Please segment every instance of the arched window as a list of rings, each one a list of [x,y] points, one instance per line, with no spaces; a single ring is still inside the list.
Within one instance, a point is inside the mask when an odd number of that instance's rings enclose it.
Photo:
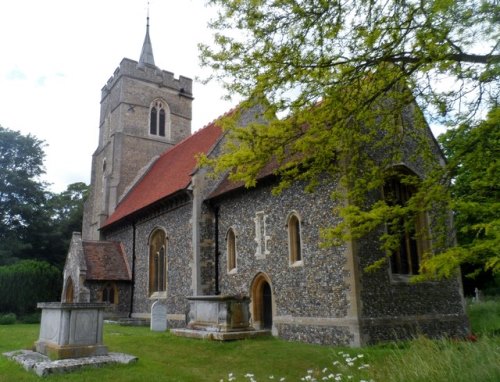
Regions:
[[[72,303],[75,302],[74,299],[74,286],[73,281],[71,277],[68,277],[67,281],[66,279],[66,288],[65,293],[64,302],[68,303]]]
[[[399,247],[392,253],[391,260],[391,270],[393,274],[412,275],[418,274],[421,256],[430,249],[429,236],[429,230],[427,220],[427,214],[424,212],[419,212],[416,216],[409,218],[402,218],[387,224],[387,230],[389,234],[397,235],[399,238]],[[402,181],[405,175],[413,176],[407,170],[398,175],[392,176],[385,181],[383,190],[386,203],[391,206],[406,206],[408,202],[416,190],[415,186]]]
[[[102,296],[101,300],[102,302],[106,302],[112,304],[117,304],[118,302],[117,294],[117,290],[113,284],[107,283],[102,290]]]
[[[170,111],[167,103],[159,99],[154,101],[151,105],[150,112],[149,132],[151,136],[152,135],[163,137],[170,138]]]
[[[235,272],[236,270],[236,236],[234,231],[233,228],[230,228],[227,233],[226,237],[227,253],[227,268],[228,272]]]
[[[297,265],[301,264],[302,260],[301,230],[300,229],[300,220],[297,214],[294,212],[289,215],[287,224],[288,230],[288,239],[289,253],[290,265]]]
[[[150,294],[157,292],[162,292],[166,291],[167,281],[167,241],[165,231],[158,229],[153,232],[150,239],[149,258],[149,288]]]

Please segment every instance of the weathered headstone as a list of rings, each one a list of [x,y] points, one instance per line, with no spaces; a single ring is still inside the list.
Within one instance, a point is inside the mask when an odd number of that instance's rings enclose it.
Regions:
[[[478,302],[482,301],[483,297],[482,291],[481,291],[476,287],[474,291],[475,293],[474,299],[473,297],[474,302]]]
[[[151,322],[150,327],[151,331],[166,331],[167,327],[167,319],[166,321],[167,313],[167,309],[165,305],[158,300],[152,304],[151,311]]]

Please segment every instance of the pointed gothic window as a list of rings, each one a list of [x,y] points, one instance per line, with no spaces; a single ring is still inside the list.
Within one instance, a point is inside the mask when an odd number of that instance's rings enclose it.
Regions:
[[[151,105],[150,112],[149,133],[156,136],[170,138],[170,111],[167,103],[162,100],[155,100]]]
[[[294,212],[289,215],[287,227],[288,227],[289,254],[290,261],[290,265],[298,265],[302,264],[302,251],[301,238],[300,221],[298,215]]]
[[[112,284],[108,283],[104,287],[102,291],[102,297],[101,302],[106,302],[112,304],[117,304],[118,300],[117,295],[117,291],[116,287]]]
[[[157,292],[165,292],[167,285],[167,240],[165,232],[160,229],[156,229],[151,236],[150,242],[149,282],[149,289],[150,295]]]
[[[151,109],[150,122],[150,134],[155,135],[157,134],[157,111],[156,107],[152,107]]]
[[[161,109],[160,108],[159,117],[159,136],[165,137],[165,110]]]
[[[234,231],[233,228],[230,228],[227,233],[226,239],[227,251],[227,271],[233,273],[236,271],[236,236]]]
[[[414,275],[419,273],[420,260],[423,254],[430,250],[429,233],[429,228],[427,222],[427,216],[425,212],[419,212],[415,217],[406,219],[402,218],[387,225],[388,233],[399,236],[399,246],[392,254],[390,263],[392,273],[402,275]],[[384,198],[389,205],[393,205],[405,206],[416,190],[415,186],[402,182],[403,172],[400,176],[394,176],[386,180],[383,188]]]

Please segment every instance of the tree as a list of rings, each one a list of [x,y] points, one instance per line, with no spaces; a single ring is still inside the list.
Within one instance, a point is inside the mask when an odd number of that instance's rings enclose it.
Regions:
[[[500,275],[500,107],[496,107],[488,115],[487,119],[476,125],[464,124],[439,136],[448,159],[447,171],[452,179],[451,188],[452,195],[451,206],[454,211],[458,245],[434,257],[427,262],[426,266],[430,272],[435,272],[444,276],[448,276],[453,273],[458,265],[466,265],[468,276],[474,277],[484,271]]]
[[[59,194],[50,193],[47,189],[48,185],[40,180],[40,176],[44,173],[43,163],[44,157],[44,142],[31,135],[26,136],[16,131],[6,129],[0,126],[0,266],[15,263],[21,259],[30,259],[43,260],[62,268],[73,231],[81,231],[81,225],[83,214],[83,204],[87,194],[88,186],[82,182],[69,185],[66,190]]]
[[[44,190],[45,185],[39,178],[44,172],[43,164],[44,154],[43,148],[44,142],[31,135],[24,136],[18,132],[7,129],[0,126],[0,265],[15,261],[19,254],[29,246],[30,236],[30,228],[35,221],[42,225],[47,221],[44,207],[46,203],[47,195]]]
[[[401,1],[353,0],[345,2],[334,0],[210,0],[210,4],[219,6],[219,17],[210,24],[215,31],[215,47],[201,45],[202,64],[215,70],[211,78],[220,79],[230,95],[239,94],[245,99],[239,110],[257,104],[264,105],[263,123],[254,123],[244,128],[236,128],[237,112],[224,120],[223,125],[229,132],[223,154],[215,160],[201,160],[219,172],[229,171],[231,179],[244,181],[247,186],[254,186],[260,170],[271,161],[277,162],[280,181],[276,193],[298,180],[306,182],[310,191],[327,175],[338,182],[342,191],[333,195],[339,202],[343,223],[323,230],[325,242],[331,244],[362,237],[386,223],[401,220],[408,221],[422,211],[444,209],[449,201],[449,176],[437,162],[429,142],[428,127],[424,118],[453,124],[481,119],[482,113],[498,104],[500,67],[500,6],[493,0],[466,0]],[[403,158],[399,143],[412,139],[418,148],[409,160],[422,160],[427,179],[420,180],[408,175],[403,182],[420,186],[404,208],[371,198],[393,174],[392,165]],[[393,234],[381,234],[380,245],[390,255],[398,243]],[[447,233],[444,229],[434,239],[437,253],[446,249]],[[422,113],[414,107],[417,102]],[[435,277],[432,272],[424,277]]]
[[[83,208],[88,192],[89,186],[82,182],[79,182],[68,185],[66,190],[58,194],[52,194],[47,203],[47,213],[51,216],[47,226],[50,229],[45,229],[41,239],[45,239],[46,249],[43,258],[51,263],[61,268],[63,267],[73,232],[81,232],[83,216]]]
[[[384,86],[374,88],[357,101],[359,108],[372,103],[403,80],[430,116],[468,117],[482,106],[487,109],[498,101],[499,91],[500,7],[496,0],[432,0],[428,1],[372,0],[210,0],[209,4],[219,6],[219,17],[210,24],[215,31],[215,47],[201,45],[202,64],[215,70],[213,77],[221,81],[229,92],[240,94],[247,99],[256,92],[263,92],[277,110],[284,110],[309,107],[332,93],[339,91],[351,91],[352,85],[364,80],[375,72],[386,71],[389,65],[393,74],[384,80]]]

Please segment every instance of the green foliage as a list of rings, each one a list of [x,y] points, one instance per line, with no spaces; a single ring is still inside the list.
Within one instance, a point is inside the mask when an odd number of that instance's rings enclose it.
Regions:
[[[409,343],[407,348],[401,349],[397,348],[384,357],[383,362],[374,365],[371,377],[376,381],[393,382],[424,381],[453,381],[462,382],[471,381],[496,382],[500,377],[500,353],[497,341],[486,337],[476,342],[454,342],[450,340],[433,341],[422,337]]]
[[[476,125],[464,124],[440,136],[440,141],[448,158],[447,175],[451,180],[451,192],[453,197],[451,207],[455,212],[458,245],[428,260],[423,266],[430,272],[440,276],[448,276],[456,273],[457,266],[468,263],[471,277],[484,270],[499,275],[500,271],[500,106],[492,109],[486,120],[481,122]]]
[[[4,314],[0,314],[0,325],[11,325],[15,323],[16,321],[16,315],[13,313],[8,313]]]
[[[48,261],[62,269],[73,232],[81,232],[82,228],[83,212],[83,208],[88,192],[89,186],[81,182],[69,184],[66,190],[58,194],[51,194],[47,204],[47,213],[51,216],[45,229],[41,230],[42,234],[38,236],[45,250],[41,258]]]
[[[211,22],[216,46],[200,45],[202,64],[213,69],[213,78],[222,82],[230,95],[237,94],[245,99],[239,110],[220,121],[226,130],[226,143],[222,155],[215,159],[201,158],[201,163],[212,167],[218,174],[229,172],[230,179],[243,181],[247,187],[255,186],[259,175],[268,164],[274,164],[280,181],[274,192],[280,191],[294,182],[303,181],[310,192],[325,178],[339,185],[332,196],[341,206],[333,213],[344,219],[337,227],[324,227],[323,236],[327,245],[358,238],[372,232],[379,232],[381,248],[389,257],[398,245],[397,233],[383,233],[382,224],[395,226],[395,221],[404,221],[407,227],[422,212],[433,211],[433,252],[441,253],[451,244],[447,212],[450,207],[450,174],[438,164],[439,155],[431,138],[423,114],[432,120],[457,125],[466,121],[477,123],[483,114],[476,112],[496,108],[500,94],[499,3],[492,0],[373,1],[271,0],[209,0],[209,4],[218,7],[218,17]],[[500,266],[496,256],[484,255],[497,245],[498,221],[481,219],[462,228],[479,240],[468,248],[462,246],[424,263],[420,279],[451,277],[456,274],[457,265],[473,259],[492,271]],[[419,170],[419,190],[404,207],[377,202],[385,179],[394,175],[396,164],[410,164]],[[260,104],[263,110],[259,121],[240,129],[237,123],[242,110],[251,109]],[[465,200],[453,206],[470,216],[473,212],[482,214],[475,201]],[[490,177],[499,173],[498,168],[491,167]],[[376,262],[372,268],[380,267],[388,258]],[[404,181],[417,183],[408,177]]]
[[[58,301],[60,298],[62,278],[59,270],[46,262],[31,260],[23,260],[12,265],[4,266],[0,266],[0,312],[13,312],[20,316],[35,312],[37,303],[45,301]]]
[[[299,381],[307,375],[322,377],[324,367],[341,374],[348,380],[401,381],[407,382],[460,381],[464,382],[497,381],[500,375],[499,364],[499,337],[480,336],[476,342],[444,340],[433,341],[423,338],[396,344],[385,344],[354,349],[283,341],[275,338],[260,338],[249,340],[224,342],[206,341],[177,337],[169,333],[152,332],[146,327],[128,327],[104,324],[104,344],[108,346],[110,351],[132,354],[140,358],[137,363],[127,366],[122,365],[80,369],[68,374],[50,376],[51,381],[148,381],[219,381],[232,373],[241,381],[249,382],[250,378],[243,375],[253,374],[256,381],[270,381],[270,375],[274,376],[274,381],[279,381],[282,376],[287,381]],[[22,349],[30,348],[39,336],[39,325],[12,325],[8,327],[0,326],[0,353]],[[40,381],[39,377],[0,355],[0,381]],[[370,366],[359,370],[346,364],[345,353],[350,357]],[[364,355],[360,360],[358,354]],[[354,376],[349,380],[348,375]]]
[[[16,261],[29,246],[30,227],[34,225],[41,226],[46,223],[47,219],[44,208],[47,196],[44,190],[45,185],[38,178],[44,173],[43,164],[44,154],[43,149],[44,143],[31,135],[25,136],[16,131],[9,130],[0,126],[0,265]]]
[[[43,148],[45,143],[30,135],[24,136],[18,132],[0,127],[0,265],[12,264],[22,259],[30,259],[45,260],[61,268],[63,267],[65,258],[72,232],[81,230],[81,225],[83,214],[83,205],[89,187],[82,182],[69,185],[67,189],[59,194],[53,194],[47,190],[47,185],[38,179],[44,173],[43,164],[44,155]]]
[[[496,102],[499,94],[500,58],[498,42],[500,38],[499,16],[500,8],[496,0],[431,0],[423,2],[416,0],[402,1],[356,0],[347,2],[314,0],[208,0],[219,11],[218,16],[211,24],[214,34],[215,46],[200,45],[202,64],[214,70],[212,77],[220,81],[231,94],[241,94],[245,99],[251,97],[255,91],[263,93],[280,111],[306,104],[310,107],[327,96],[359,85],[372,73],[390,66],[395,68],[398,74],[384,80],[385,90],[389,90],[396,80],[404,79],[421,105],[431,106],[426,111],[437,117],[449,117],[474,114],[479,105],[486,109]],[[382,87],[371,91],[357,101],[361,107],[377,98]]]
[[[500,298],[487,298],[483,301],[470,301],[467,305],[467,313],[470,319],[472,332],[477,335],[490,336],[500,336]]]
[[[41,321],[41,311],[37,311],[37,312],[26,314],[18,318],[18,322],[20,323],[27,324],[39,324]]]

